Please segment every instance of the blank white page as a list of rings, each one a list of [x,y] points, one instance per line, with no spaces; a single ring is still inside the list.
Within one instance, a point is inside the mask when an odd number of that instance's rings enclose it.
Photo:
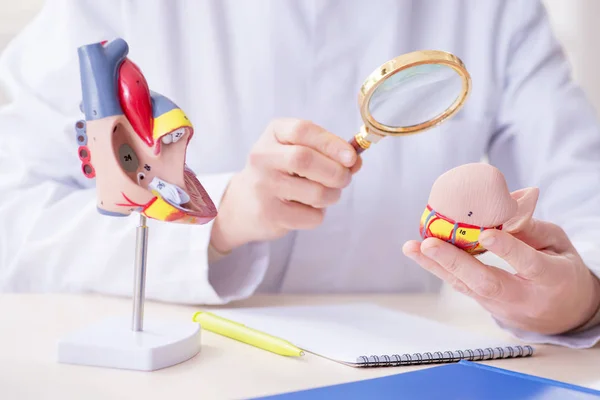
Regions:
[[[361,356],[399,355],[441,351],[472,350],[491,347],[505,347],[511,344],[473,334],[438,322],[371,304],[358,303],[326,306],[303,306],[226,309],[214,310],[215,314],[288,341],[306,351],[340,362],[353,364]]]

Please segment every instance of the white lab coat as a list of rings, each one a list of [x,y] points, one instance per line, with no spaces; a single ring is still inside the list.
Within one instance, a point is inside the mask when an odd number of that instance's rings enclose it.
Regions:
[[[48,0],[41,14],[10,44],[0,59],[0,79],[12,101],[0,113],[0,282],[4,291],[47,291],[94,292],[130,296],[132,288],[136,216],[126,219],[103,216],[96,212],[94,182],[81,175],[73,126],[81,116],[77,46],[121,36],[130,44],[129,57],[142,68],[152,90],[168,96],[189,114],[197,132],[188,149],[188,161],[217,205],[230,176],[244,166],[248,152],[273,117],[296,117],[310,120],[349,140],[361,125],[357,99],[361,83],[378,65],[400,54],[421,49],[438,49],[453,52],[464,61],[472,76],[473,91],[463,111],[443,126],[416,136],[384,139],[363,154],[365,164],[317,230],[295,232],[271,243],[251,243],[209,266],[207,254],[211,225],[187,226],[150,221],[150,243],[146,290],[147,298],[186,303],[224,303],[260,292],[418,292],[439,290],[441,281],[402,255],[403,242],[418,238],[419,221],[433,181],[447,169],[486,157],[505,173],[511,190],[534,185],[542,189],[536,216],[562,225],[590,268],[600,272],[600,129],[591,105],[570,78],[570,71],[540,3],[533,0],[371,0],[367,1],[217,0],[106,0]]]

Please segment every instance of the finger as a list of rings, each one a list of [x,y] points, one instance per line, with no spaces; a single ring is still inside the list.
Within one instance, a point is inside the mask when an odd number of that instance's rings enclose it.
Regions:
[[[318,183],[304,178],[291,176],[283,173],[279,173],[274,180],[274,189],[277,197],[282,200],[291,201],[296,201],[317,208],[323,208],[336,203],[340,199],[341,193],[341,189],[330,188]]]
[[[422,254],[420,248],[421,244],[417,241],[408,241],[403,247],[403,253],[408,257],[418,263],[421,267],[430,272],[450,285],[455,290],[466,295],[471,295],[472,293],[466,284],[446,270],[436,262]]]
[[[344,188],[349,185],[352,177],[350,170],[335,161],[308,147],[296,146],[284,146],[280,150],[279,170],[290,174],[294,174],[319,183],[327,187],[334,188]]]
[[[281,226],[287,230],[303,230],[314,229],[322,223],[324,216],[324,209],[314,208],[304,204],[293,202],[281,201],[278,206],[277,214],[279,217]]]
[[[517,278],[511,274],[503,270],[484,264],[466,252],[450,244],[435,238],[429,238],[424,240],[421,246],[421,250],[424,255],[436,262],[443,268],[457,278],[464,282],[468,288],[480,296],[484,298],[505,302],[519,301],[523,296],[524,284]]]
[[[510,232],[513,236],[526,243],[537,250],[550,250],[558,253],[562,253],[570,248],[570,241],[563,229],[556,225],[548,222],[535,219],[530,219],[525,225],[524,227],[517,232]]]
[[[361,169],[362,165],[362,157],[359,156],[356,161],[356,163],[352,166],[350,170],[351,174],[355,174],[356,173]]]
[[[520,277],[530,280],[541,282],[550,282],[560,277],[560,273],[559,269],[553,268],[554,264],[551,256],[541,252],[515,237],[507,232],[499,230],[486,230],[480,234],[479,240],[481,245],[511,265],[517,272]]]
[[[499,307],[500,302],[496,300],[483,297],[479,295],[472,290],[461,280],[439,265],[439,264],[423,254],[420,249],[421,245],[418,241],[408,241],[403,248],[403,253],[418,263],[422,267],[435,275],[444,281],[457,291],[472,298],[489,311],[495,310],[499,308],[502,309],[502,306]]]
[[[311,148],[349,168],[355,164],[357,159],[357,155],[351,144],[339,137],[327,131],[323,128],[311,122],[297,119],[279,119],[272,122],[269,127],[275,138],[280,144],[297,145]]]
[[[270,175],[275,171],[282,172],[294,176],[300,176],[319,183],[327,187],[334,188],[345,188],[351,182],[352,176],[349,169],[345,167],[333,160],[310,148],[296,145],[283,146],[279,145],[275,145],[263,150],[256,150],[251,153],[249,157],[249,163],[254,167]]]
[[[408,241],[403,248],[404,254],[418,263],[423,268],[431,272],[451,286],[455,290],[474,299],[483,307],[487,310],[495,314],[499,313],[503,315],[507,313],[514,313],[514,307],[506,307],[506,304],[501,301],[484,297],[479,295],[472,290],[462,281],[443,268],[436,262],[421,253],[420,246],[422,245],[417,241]]]

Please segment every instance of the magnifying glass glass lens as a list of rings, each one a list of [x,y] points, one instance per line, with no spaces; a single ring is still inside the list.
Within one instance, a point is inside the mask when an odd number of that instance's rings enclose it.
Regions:
[[[395,128],[402,128],[419,125],[431,120],[442,114],[457,101],[463,90],[463,79],[452,67],[442,64],[421,64],[401,70],[390,76],[375,89],[368,105],[369,112],[374,120],[383,125]]]

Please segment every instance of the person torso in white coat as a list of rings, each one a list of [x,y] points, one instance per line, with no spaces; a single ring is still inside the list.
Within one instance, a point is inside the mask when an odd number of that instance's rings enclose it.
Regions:
[[[82,177],[72,125],[81,117],[77,46],[122,36],[130,45],[129,57],[142,69],[151,89],[169,97],[188,113],[197,132],[188,149],[187,161],[217,204],[231,174],[243,168],[249,150],[272,118],[293,117],[310,120],[349,140],[362,124],[356,99],[363,80],[380,64],[401,54],[420,49],[437,49],[452,52],[464,61],[472,76],[473,90],[463,111],[439,127],[414,137],[386,138],[363,154],[365,164],[335,206],[328,208],[323,224],[316,229],[292,233],[272,243],[251,243],[211,266],[207,260],[210,225],[192,226],[151,223],[147,298],[190,303],[222,303],[260,292],[396,292],[437,291],[442,283],[402,254],[404,241],[419,238],[419,221],[433,181],[446,170],[461,164],[479,161],[485,156],[505,173],[511,190],[533,185],[542,189],[536,216],[562,225],[590,267],[600,270],[598,248],[600,220],[600,135],[593,110],[578,87],[571,82],[569,69],[539,1],[399,0],[352,1],[230,0],[76,1],[50,0],[36,19],[11,43],[0,61],[0,78],[12,100],[0,113],[0,281],[4,291],[89,291],[130,296],[134,252],[135,220],[101,216],[96,210],[93,182]]]

